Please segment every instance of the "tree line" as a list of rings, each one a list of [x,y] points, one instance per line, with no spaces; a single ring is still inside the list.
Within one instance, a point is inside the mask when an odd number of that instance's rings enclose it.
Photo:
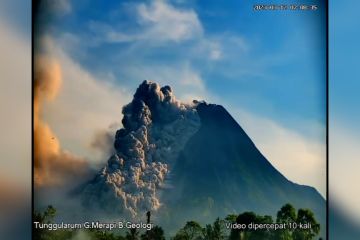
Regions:
[[[230,214],[223,219],[218,218],[211,224],[207,224],[203,226],[199,223],[195,221],[189,221],[180,229],[176,232],[175,236],[170,237],[170,240],[312,240],[316,238],[320,231],[320,225],[317,221],[312,211],[308,209],[298,209],[298,211],[290,204],[285,204],[277,213],[275,221],[270,215],[259,215],[253,212],[244,212],[238,215],[234,214]],[[99,229],[89,229],[83,230],[81,239],[92,240],[165,240],[165,231],[159,226],[155,226],[150,230],[142,232],[135,228],[129,230],[123,235],[114,232],[106,231]],[[80,232],[75,230],[60,229],[53,231],[45,229],[39,229],[33,228],[33,240],[67,240],[78,239],[81,237],[76,237]],[[255,230],[247,228],[241,228],[231,229],[227,227],[232,224],[236,224],[248,227],[250,223],[257,224],[287,223],[306,224],[311,224],[311,228],[301,229],[303,228],[287,228],[279,229],[275,231],[270,229],[259,229]],[[52,223],[56,214],[56,209],[49,205],[44,212],[34,212],[34,222],[47,223]]]

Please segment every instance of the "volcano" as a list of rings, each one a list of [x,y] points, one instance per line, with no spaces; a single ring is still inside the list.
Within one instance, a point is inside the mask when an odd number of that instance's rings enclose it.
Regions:
[[[315,188],[294,183],[288,180],[277,170],[271,164],[260,152],[245,132],[224,108],[219,105],[200,103],[196,108],[201,120],[201,127],[189,140],[179,156],[172,170],[172,188],[166,190],[163,196],[164,205],[166,206],[168,219],[171,224],[173,219],[184,221],[191,219],[201,222],[206,222],[217,217],[224,217],[230,213],[238,213],[250,210],[265,215],[273,215],[286,203],[290,203],[297,208],[307,208],[313,211],[321,226],[325,226],[326,218],[326,205],[325,201]]]
[[[137,90],[132,101],[123,108],[123,128],[117,131],[114,145],[116,153],[110,157],[106,165],[84,188],[82,192],[84,206],[100,209],[110,214],[132,218],[141,218],[148,210],[152,211],[155,222],[171,232],[183,226],[186,221],[195,220],[201,223],[213,222],[217,217],[223,218],[229,214],[250,211],[274,216],[283,204],[290,203],[297,208],[308,208],[314,212],[316,219],[320,222],[323,236],[326,220],[326,202],[315,188],[294,183],[282,175],[261,153],[243,129],[223,107],[219,105],[196,101],[188,105],[177,100],[169,86],[160,87],[156,82],[144,81]]]

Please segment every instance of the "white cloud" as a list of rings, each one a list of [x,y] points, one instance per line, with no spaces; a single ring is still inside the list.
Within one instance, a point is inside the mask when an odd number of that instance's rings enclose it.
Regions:
[[[94,41],[97,42],[104,42],[117,43],[130,42],[138,40],[142,40],[141,39],[138,34],[133,34],[122,32],[116,29],[112,26],[105,23],[100,22],[96,21],[90,21],[89,24],[89,29],[93,32],[95,33]]]
[[[117,23],[110,25],[99,22],[91,22],[90,27],[96,34],[100,41],[115,42],[134,42],[128,57],[138,59],[122,70],[128,82],[146,79],[153,80],[163,85],[170,85],[179,99],[187,101],[195,99],[216,100],[215,103],[220,103],[207,90],[204,82],[198,69],[191,68],[191,60],[200,57],[205,57],[210,60],[241,59],[241,54],[249,51],[249,46],[245,39],[227,32],[220,36],[206,36],[195,11],[191,9],[179,9],[164,1],[154,1],[146,4],[131,5],[138,25],[131,33],[119,28]],[[61,124],[54,124],[54,129],[62,141],[67,143],[70,149],[80,155],[88,154],[88,150],[78,144],[91,140],[90,133],[97,128],[105,128],[114,121],[121,119],[121,107],[131,99],[127,96],[120,96],[126,92],[114,90],[112,85],[105,81],[100,81],[93,76],[62,52],[60,57],[66,76],[64,76],[64,91],[52,107],[49,122],[61,121]],[[322,143],[279,125],[271,120],[245,113],[229,112],[238,117],[239,123],[244,127],[261,151],[276,168],[292,181],[303,184],[314,186],[325,196],[325,147]],[[165,65],[153,64],[142,58],[144,49],[152,48],[149,43],[157,42],[179,42],[195,38],[190,58],[180,59],[175,67],[174,63]],[[81,126],[79,130],[73,132],[74,126]],[[81,154],[74,148],[83,149]],[[91,108],[96,106],[96,110]],[[55,125],[59,125],[57,130]]]
[[[144,4],[140,4],[137,8],[139,20],[141,24],[148,27],[144,34],[145,38],[156,38],[166,40],[176,41],[180,41],[190,39],[202,35],[203,30],[200,22],[198,18],[196,13],[192,10],[183,10],[177,9],[163,1],[157,0],[159,1],[154,1],[149,5]]]
[[[120,122],[122,118],[122,109],[123,105],[129,102],[131,97],[128,92],[124,89],[117,86],[107,79],[99,80],[67,55],[62,49],[56,47],[52,39],[47,38],[46,43],[51,51],[52,56],[57,60],[61,67],[63,74],[63,80],[62,87],[56,99],[46,105],[44,109],[44,117],[60,140],[62,147],[76,154],[87,158],[91,160],[97,160],[96,153],[89,151],[94,136],[97,131],[105,129],[115,122]]]
[[[179,48],[183,48],[187,55],[187,59],[204,59],[212,61],[224,60],[225,59],[238,61],[242,54],[249,50],[249,44],[243,37],[231,32],[224,32],[216,35],[206,34],[199,18],[195,10],[190,8],[182,8],[176,7],[165,1],[155,0],[148,3],[134,4],[124,4],[120,12],[124,15],[128,14],[135,26],[127,25],[125,21],[115,21],[110,24],[105,22],[93,21],[89,21],[89,28],[94,34],[92,41],[94,45],[105,43],[133,43],[126,51],[131,52],[136,56],[151,52],[151,49],[165,43],[181,43],[187,40],[193,40],[190,45],[185,46],[179,44]]]
[[[360,153],[360,138],[358,134],[347,128],[345,124],[339,123],[331,123],[329,131],[329,180],[330,196],[341,204],[341,205],[349,215],[360,223],[360,208],[359,204],[360,198],[360,188],[357,186],[360,181],[360,175],[358,174],[360,169],[360,163],[359,159]]]
[[[326,156],[325,133],[324,134],[324,143],[303,135],[293,130],[282,126],[270,119],[254,115],[244,111],[234,109],[233,115],[244,129],[263,155],[271,162],[274,167],[290,180],[296,183],[315,187],[325,198],[326,194]]]
[[[222,45],[219,41],[203,40],[201,44],[201,45],[205,47],[205,51],[208,51],[209,53],[209,58],[212,60],[220,60],[223,56],[223,50]]]
[[[221,50],[217,49],[212,49],[210,53],[210,59],[215,60],[217,60],[221,58],[222,54]]]
[[[181,85],[189,86],[189,87],[200,90],[200,91],[204,91],[205,89],[204,83],[199,73],[194,70],[189,66],[191,65],[187,63],[180,71],[179,74],[179,81]]]
[[[220,61],[227,60],[225,61],[237,62],[245,60],[245,54],[249,51],[250,47],[249,43],[243,37],[233,33],[226,32],[219,34],[221,33],[215,35],[205,34],[195,42],[191,49],[192,58],[196,58],[207,59],[211,61]]]
[[[165,42],[170,41],[175,42],[179,42],[200,37],[203,33],[203,29],[201,24],[195,11],[188,9],[178,9],[169,4],[166,1],[156,0],[148,4],[142,3],[134,6],[135,11],[134,13],[138,24],[138,28],[136,32],[130,33],[121,31],[108,24],[98,22],[90,21],[90,29],[98,33],[98,37],[100,41],[115,42],[150,41],[155,42]]]
[[[204,99],[207,95],[207,91],[203,80],[199,72],[193,69],[188,62],[182,62],[184,63],[179,63],[175,66],[167,65],[151,65],[147,64],[135,65],[130,66],[125,69],[127,78],[132,81],[137,82],[141,79],[151,80],[155,81],[161,85],[168,85],[172,87],[175,94],[180,100],[188,102],[197,99]]]

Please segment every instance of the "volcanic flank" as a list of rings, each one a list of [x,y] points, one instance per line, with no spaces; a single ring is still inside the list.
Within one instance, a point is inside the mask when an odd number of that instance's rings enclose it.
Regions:
[[[314,188],[296,184],[288,180],[267,161],[241,127],[222,106],[195,101],[191,104],[184,104],[177,100],[169,86],[161,87],[154,82],[144,81],[138,88],[131,103],[123,107],[123,128],[117,131],[114,145],[116,152],[94,179],[84,187],[82,197],[84,204],[119,216],[137,218],[144,215],[146,211],[151,210],[159,223],[168,230],[179,229],[187,220],[195,220],[201,223],[209,223],[218,217],[222,218],[231,213],[240,213],[244,211],[254,211],[260,214],[274,215],[279,208],[289,202],[297,208],[307,208],[312,210],[322,226],[325,226],[326,202]]]

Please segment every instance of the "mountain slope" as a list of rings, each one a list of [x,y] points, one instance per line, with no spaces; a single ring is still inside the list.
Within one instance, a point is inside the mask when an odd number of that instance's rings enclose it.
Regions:
[[[314,212],[321,225],[325,227],[326,209],[325,201],[314,188],[293,183],[289,181],[267,161],[244,131],[222,106],[202,103],[196,108],[200,117],[201,127],[189,140],[180,155],[172,171],[170,183],[173,187],[163,192],[164,205],[171,221],[173,214],[178,221],[184,222],[189,219],[195,219],[201,222],[207,222],[219,216],[223,217],[228,214],[251,210],[260,213],[273,215],[286,203],[290,203],[299,208],[309,208]]]
[[[169,86],[161,87],[154,82],[144,81],[137,90],[132,101],[123,108],[123,128],[117,131],[114,145],[116,153],[110,157],[107,163],[92,181],[88,182],[81,191],[84,206],[102,211],[109,216],[128,218],[136,220],[144,219],[145,214],[148,210],[152,210],[152,220],[163,227],[170,234],[182,227],[187,220],[194,220],[204,223],[212,222],[218,217],[222,218],[229,214],[253,211],[259,214],[274,215],[285,203],[290,203],[297,208],[310,208],[322,226],[322,237],[325,231],[326,207],[325,201],[314,188],[293,183],[287,179],[268,162],[241,127],[222,106],[195,101],[191,104],[186,104],[177,100]]]

